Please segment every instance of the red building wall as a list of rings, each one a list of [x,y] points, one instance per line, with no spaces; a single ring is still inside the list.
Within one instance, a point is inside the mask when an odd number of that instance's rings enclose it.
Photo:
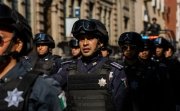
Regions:
[[[165,11],[164,16],[166,29],[174,30],[173,31],[175,35],[176,33],[176,16],[177,2],[176,0],[165,0]]]

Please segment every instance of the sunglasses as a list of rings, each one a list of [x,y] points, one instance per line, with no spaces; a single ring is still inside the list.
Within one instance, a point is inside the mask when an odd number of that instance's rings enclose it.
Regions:
[[[131,50],[136,50],[137,48],[137,46],[135,45],[124,45],[120,48],[122,48],[122,50],[127,50],[129,48]]]
[[[74,36],[78,35],[79,34],[81,30],[88,32],[93,32],[98,31],[102,33],[102,34],[107,33],[105,30],[101,30],[101,28],[99,28],[95,21],[91,20],[87,20],[84,19],[80,20],[79,20],[75,22],[72,28],[72,32]]]

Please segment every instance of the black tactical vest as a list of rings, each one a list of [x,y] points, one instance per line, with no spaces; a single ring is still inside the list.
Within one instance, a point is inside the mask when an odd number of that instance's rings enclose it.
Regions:
[[[16,79],[12,80],[9,81],[1,84],[0,87],[0,111],[28,111],[28,101],[31,91],[32,88],[35,81],[38,76],[37,72],[31,71],[33,72],[30,72],[23,77],[20,77]],[[23,92],[21,96],[23,99],[23,101],[19,102],[18,101],[18,105],[17,107],[13,105],[10,105],[8,108],[9,103],[4,99],[8,97],[8,95],[10,98],[8,99],[13,99],[10,95],[12,95],[12,93],[16,88],[18,93],[22,91],[23,91]],[[16,96],[19,97],[20,97],[20,96]],[[18,98],[13,98],[16,99]]]
[[[77,65],[78,64],[75,63],[71,64],[68,70],[69,70],[69,73],[67,85],[67,105],[68,103],[67,111],[113,111],[112,106],[111,94],[109,90],[109,74],[111,69],[110,64],[107,63],[100,67],[99,67],[97,71],[93,73],[89,73],[83,74],[77,70]],[[102,80],[106,80],[106,84],[103,82],[101,83],[105,85],[104,86],[100,86],[98,83]]]
[[[40,60],[36,63],[34,71],[35,70],[41,72],[47,75],[50,75],[52,72],[55,65],[55,61],[53,57],[52,57],[47,60]]]

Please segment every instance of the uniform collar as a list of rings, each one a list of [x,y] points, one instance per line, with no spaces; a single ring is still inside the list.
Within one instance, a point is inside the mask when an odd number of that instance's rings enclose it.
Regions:
[[[132,59],[130,60],[124,59],[124,65],[127,66],[135,66],[135,64],[137,64],[139,60],[137,59],[139,58],[134,58],[136,59]]]
[[[1,81],[6,82],[13,79],[17,78],[24,75],[27,71],[25,69],[22,65],[21,63],[17,63],[5,76],[1,78]]]
[[[98,56],[93,57],[89,59],[85,58],[82,57],[82,61],[83,63],[88,65],[89,64],[96,65],[98,61],[99,61],[103,58],[102,57],[98,55]]]
[[[52,54],[51,53],[47,53],[47,54],[40,56],[38,56],[40,60],[48,60]]]

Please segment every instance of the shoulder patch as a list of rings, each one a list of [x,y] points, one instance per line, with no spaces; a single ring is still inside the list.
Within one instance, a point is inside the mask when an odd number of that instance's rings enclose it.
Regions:
[[[111,62],[110,64],[115,67],[119,69],[122,69],[124,67],[116,62]]]

